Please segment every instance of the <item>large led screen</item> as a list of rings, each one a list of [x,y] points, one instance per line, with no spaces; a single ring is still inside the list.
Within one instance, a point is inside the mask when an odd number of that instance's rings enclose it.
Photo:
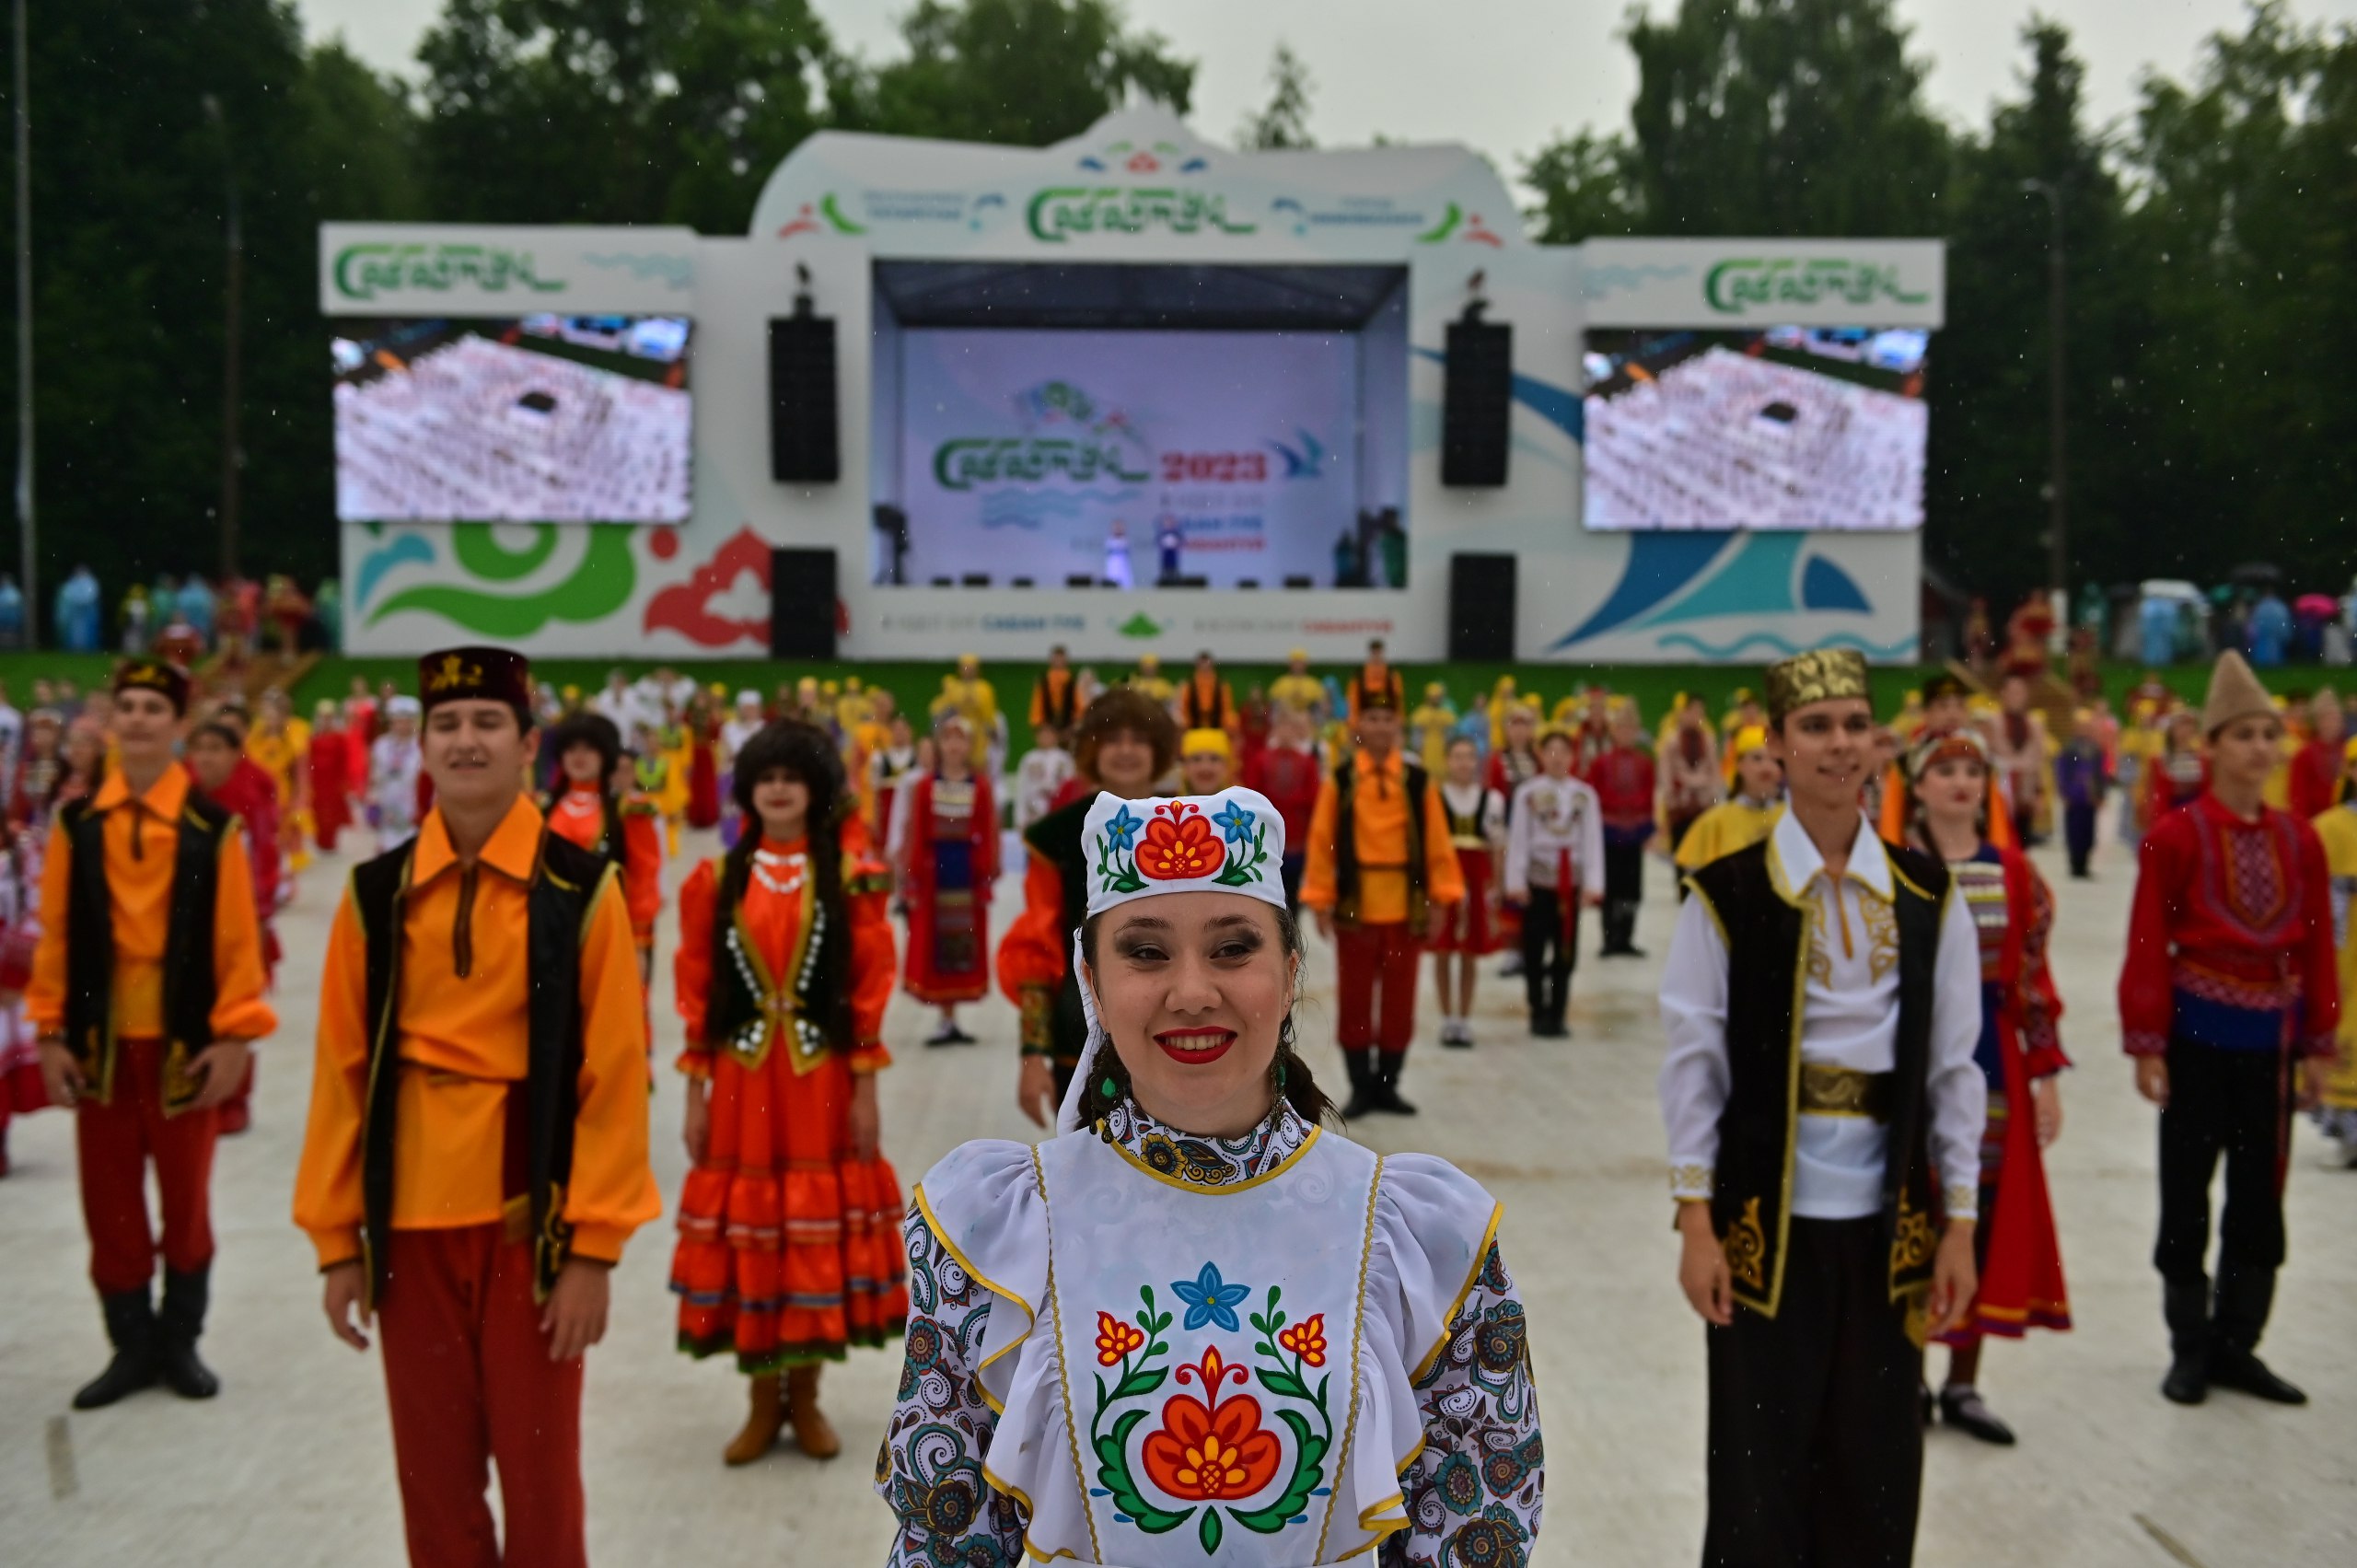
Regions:
[[[690,323],[682,318],[537,315],[515,319],[406,319],[338,322],[332,341],[338,517],[346,521],[445,520],[679,523],[688,519],[691,499],[691,398],[687,387]]]
[[[1928,333],[1919,330],[1781,328],[1750,332],[1657,330],[1591,331],[1585,352],[1584,520],[1589,528],[1607,530],[1730,529],[1903,530],[1922,526],[1928,424],[1923,389]]]
[[[1338,537],[1357,525],[1359,343],[1353,333],[944,328],[906,330],[900,340],[900,503],[908,517],[908,582],[986,574],[1000,584],[1022,575],[1046,586],[1081,575],[1143,587],[1173,575],[1226,587],[1247,577],[1274,588],[1290,575],[1333,581]]]

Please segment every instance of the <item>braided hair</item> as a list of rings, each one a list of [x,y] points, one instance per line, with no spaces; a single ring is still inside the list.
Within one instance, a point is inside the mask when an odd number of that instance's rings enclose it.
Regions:
[[[848,1052],[854,1044],[849,1001],[850,930],[844,885],[840,820],[852,806],[840,753],[824,731],[797,718],[772,721],[749,739],[735,759],[732,794],[744,819],[741,832],[724,860],[714,928],[714,973],[733,962],[726,947],[737,906],[746,894],[762,833],[761,819],[753,801],[756,789],[765,774],[782,769],[802,783],[808,792],[806,835],[816,916],[821,925],[809,994],[813,1010],[832,1050]],[[794,977],[781,975],[778,983],[791,986]]]

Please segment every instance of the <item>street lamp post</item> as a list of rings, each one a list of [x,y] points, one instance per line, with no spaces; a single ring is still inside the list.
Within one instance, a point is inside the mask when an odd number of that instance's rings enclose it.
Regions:
[[[2042,196],[2049,208],[2049,537],[2050,589],[2063,599],[2062,620],[2068,621],[2067,510],[2065,446],[2065,238],[2061,189],[2058,182],[2030,178],[2022,181],[2022,191]]]
[[[220,516],[221,580],[225,593],[238,575],[240,547],[240,471],[242,464],[239,431],[242,241],[238,190],[229,128],[218,99],[208,92],[203,99],[205,114],[221,131],[226,192],[226,253],[225,350]]]

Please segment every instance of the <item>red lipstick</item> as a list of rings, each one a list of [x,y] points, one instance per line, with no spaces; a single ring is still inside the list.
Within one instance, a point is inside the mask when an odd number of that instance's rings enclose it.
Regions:
[[[1167,1031],[1154,1036],[1155,1041],[1172,1060],[1185,1065],[1204,1065],[1215,1062],[1226,1053],[1238,1037],[1235,1031],[1223,1028],[1202,1028]]]

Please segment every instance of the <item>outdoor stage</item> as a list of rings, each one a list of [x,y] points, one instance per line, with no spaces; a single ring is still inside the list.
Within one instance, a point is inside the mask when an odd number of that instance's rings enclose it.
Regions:
[[[2125,1568],[2346,1562],[2357,1530],[2348,1436],[2357,1382],[2347,1330],[2357,1285],[2356,1172],[2328,1171],[2305,1126],[2293,1161],[2288,1204],[2293,1252],[2265,1353],[2314,1397],[2307,1410],[2282,1410],[2223,1392],[2197,1411],[2165,1405],[2155,1390],[2166,1356],[2149,1253],[2155,1202],[2153,1112],[2132,1094],[2112,1002],[2131,881],[2126,854],[2107,837],[2093,884],[2072,883],[2042,854],[2063,906],[2053,953],[2076,1070],[2065,1081],[2066,1130],[2048,1157],[2078,1328],[1989,1349],[1981,1386],[2023,1438],[2011,1452],[1932,1434],[1918,1563],[1932,1568],[2013,1563]],[[255,1130],[219,1153],[215,1324],[204,1345],[226,1388],[210,1406],[145,1393],[109,1411],[68,1415],[70,1393],[104,1361],[75,1196],[70,1123],[53,1111],[15,1124],[16,1167],[0,1194],[0,1557],[64,1568],[183,1568],[187,1563],[390,1568],[403,1558],[379,1365],[329,1337],[310,1249],[287,1214],[303,1123],[324,925],[347,861],[333,856],[307,872],[298,906],[285,915],[280,1034],[262,1048]],[[1379,1149],[1426,1149],[1457,1161],[1508,1205],[1501,1240],[1528,1305],[1550,1463],[1550,1505],[1534,1564],[1678,1568],[1696,1560],[1702,1523],[1703,1333],[1678,1295],[1654,1080],[1662,1048],[1654,999],[1674,904],[1657,861],[1638,939],[1652,959],[1596,961],[1589,936],[1574,981],[1570,1042],[1535,1043],[1520,1028],[1517,983],[1484,975],[1474,1051],[1435,1050],[1429,1005],[1404,1086],[1424,1114],[1353,1129]],[[849,1568],[881,1563],[890,1520],[868,1477],[899,1371],[899,1356],[863,1352],[825,1381],[845,1453],[824,1467],[783,1451],[748,1470],[724,1470],[717,1455],[743,1414],[740,1379],[674,1352],[668,1220],[642,1230],[615,1276],[610,1338],[591,1353],[586,1424],[592,1555],[605,1564],[788,1562]],[[884,1144],[907,1184],[964,1137],[1030,1135],[1013,1104],[1016,1016],[1002,1001],[969,1011],[978,1047],[926,1051],[927,1011],[897,997],[885,1029],[899,1063],[882,1078]],[[667,913],[659,942],[654,1161],[667,1198],[676,1198],[683,1168]],[[1305,1055],[1330,1072],[1331,950],[1312,936]],[[1001,927],[1020,896],[1010,880],[995,907]]]

